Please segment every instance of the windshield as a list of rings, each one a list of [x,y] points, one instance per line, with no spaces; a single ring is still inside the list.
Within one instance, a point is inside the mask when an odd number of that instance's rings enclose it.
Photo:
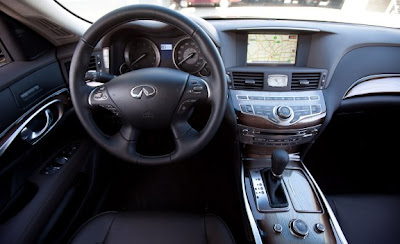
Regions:
[[[308,20],[349,23],[372,25],[400,28],[400,0],[111,0],[57,0],[57,2],[75,14],[86,20],[93,22],[105,14],[117,8],[128,5],[143,3],[160,5],[171,8],[186,14],[195,15],[206,19],[215,18],[254,18],[277,19],[300,20]]]

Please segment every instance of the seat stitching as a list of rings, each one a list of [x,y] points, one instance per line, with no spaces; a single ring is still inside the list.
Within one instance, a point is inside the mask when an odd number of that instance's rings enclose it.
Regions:
[[[230,236],[234,243],[236,243],[235,239],[233,235],[228,227],[228,226],[222,218],[216,215],[212,215],[215,217],[220,220],[220,221],[223,225],[228,231],[230,235]]]
[[[203,221],[205,236],[206,244],[208,243],[208,237],[206,223],[206,215],[203,216]]]
[[[88,220],[76,230],[74,234],[71,238],[68,243],[72,243],[72,241],[77,235],[79,233],[88,225],[88,223],[95,219],[96,219],[104,215],[111,214],[115,214],[119,212],[116,211],[106,211],[108,212],[104,212],[99,214],[92,217]]]
[[[116,214],[111,222],[106,235],[104,239],[103,243],[106,243],[106,240],[108,236],[114,221],[116,217]]]

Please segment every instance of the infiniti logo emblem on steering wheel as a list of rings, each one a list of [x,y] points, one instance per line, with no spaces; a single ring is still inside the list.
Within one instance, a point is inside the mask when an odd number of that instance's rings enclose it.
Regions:
[[[139,85],[141,86],[137,86],[131,89],[130,93],[132,97],[137,99],[141,99],[143,95],[149,98],[154,96],[156,93],[156,88],[152,86],[148,85]]]

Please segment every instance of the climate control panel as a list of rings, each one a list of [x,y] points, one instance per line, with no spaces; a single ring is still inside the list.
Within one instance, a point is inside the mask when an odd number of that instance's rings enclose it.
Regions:
[[[326,108],[322,91],[318,90],[310,91],[286,92],[278,92],[231,90],[232,99],[236,110],[244,114],[261,117],[276,125],[283,126],[291,126],[305,119],[309,120],[326,112]]]

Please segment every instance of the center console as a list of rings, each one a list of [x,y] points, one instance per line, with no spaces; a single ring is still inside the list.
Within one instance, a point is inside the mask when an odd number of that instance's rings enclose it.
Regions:
[[[307,61],[313,30],[273,30],[237,30],[231,34],[236,40],[236,66],[227,69],[229,80],[230,98],[234,108],[237,121],[237,138],[241,145],[243,195],[249,220],[256,243],[347,243],[338,223],[325,197],[300,159],[300,155],[307,144],[315,140],[325,119],[327,112],[323,91],[325,87],[328,70],[307,67]]]

